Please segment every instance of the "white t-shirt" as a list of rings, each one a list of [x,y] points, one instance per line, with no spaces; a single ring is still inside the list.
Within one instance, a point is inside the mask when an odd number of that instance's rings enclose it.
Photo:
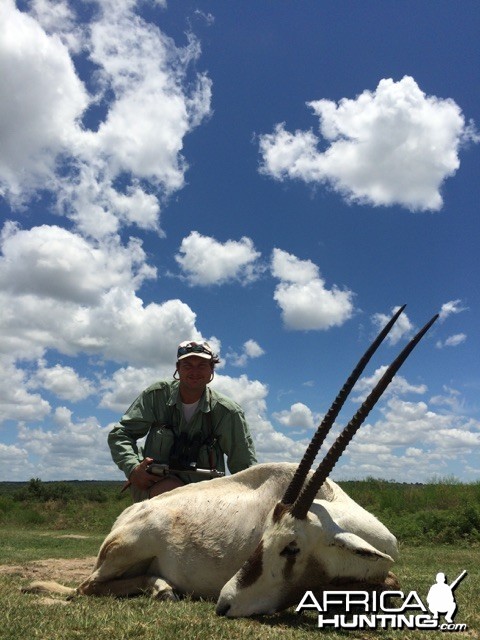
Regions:
[[[183,407],[184,416],[186,421],[189,422],[192,417],[194,414],[198,406],[199,402],[199,400],[191,404],[182,403]]]

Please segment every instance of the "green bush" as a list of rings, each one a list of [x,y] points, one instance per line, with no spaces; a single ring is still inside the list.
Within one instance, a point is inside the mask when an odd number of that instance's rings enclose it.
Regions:
[[[16,505],[12,498],[8,496],[0,496],[0,523],[15,509]]]
[[[66,502],[75,498],[74,491],[71,485],[65,482],[45,483],[37,477],[30,480],[27,486],[14,493],[14,499],[22,502],[29,501],[46,502],[52,500],[60,500]]]
[[[37,509],[34,508],[20,509],[16,514],[16,522],[20,527],[25,526],[41,526],[49,523],[48,516]]]
[[[452,478],[447,478],[443,481],[437,480],[424,484],[397,483],[370,478],[365,481],[349,481],[340,483],[343,489],[356,501],[379,518],[397,537],[400,541],[421,544],[437,543],[442,544],[478,544],[480,540],[480,483],[463,484]]]
[[[472,544],[480,542],[480,508],[473,505],[467,504],[463,509],[457,512],[448,510],[421,510],[415,513],[401,514],[395,517],[390,514],[384,518],[380,518],[395,534],[401,540],[405,542],[423,543],[452,544],[467,543]]]
[[[120,493],[122,482],[106,481],[79,481],[45,482],[38,478],[32,478],[28,483],[0,483],[0,525],[27,528],[32,525],[53,530],[70,530],[105,533],[109,530],[121,511],[132,503],[128,492]]]
[[[480,543],[480,483],[462,484],[449,478],[444,483],[437,481],[427,484],[403,484],[370,478],[365,481],[340,482],[343,489],[359,504],[372,513],[392,531],[401,542],[427,545],[431,544],[470,545]],[[33,525],[56,530],[73,530],[91,532],[107,532],[120,512],[132,503],[128,492],[120,493],[122,482],[94,481],[44,482],[38,478],[34,478],[21,486],[17,483],[0,483],[0,525],[25,527]]]
[[[13,493],[13,499],[20,502],[39,502],[60,501],[64,503],[83,501],[98,503],[106,503],[109,499],[109,493],[95,483],[69,482],[44,482],[38,478],[32,478],[27,485],[19,489]]]

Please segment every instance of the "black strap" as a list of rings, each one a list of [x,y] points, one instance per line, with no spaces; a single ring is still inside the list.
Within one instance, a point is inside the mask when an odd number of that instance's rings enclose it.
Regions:
[[[215,470],[214,450],[217,439],[215,435],[215,428],[213,422],[212,408],[211,399],[211,393],[210,391],[209,400],[209,411],[205,412],[205,417],[207,422],[209,433],[204,443],[208,449],[208,454],[209,460],[210,470]]]

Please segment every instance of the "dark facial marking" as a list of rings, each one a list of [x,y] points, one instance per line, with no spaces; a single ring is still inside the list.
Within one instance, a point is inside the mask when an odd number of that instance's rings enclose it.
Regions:
[[[300,554],[300,549],[297,544],[298,543],[294,540],[287,545],[285,547],[280,553],[280,555],[285,557],[288,558],[294,558],[299,552]]]
[[[284,580],[288,581],[291,577],[296,560],[300,550],[295,540],[287,545],[282,551],[280,555],[284,557],[286,561],[283,570],[283,576]]]
[[[257,547],[250,557],[241,568],[237,577],[237,583],[239,588],[245,588],[252,585],[259,579],[262,574],[263,566],[263,540],[261,540]]]

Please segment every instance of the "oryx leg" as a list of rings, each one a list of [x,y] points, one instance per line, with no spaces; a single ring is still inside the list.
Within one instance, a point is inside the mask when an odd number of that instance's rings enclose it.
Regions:
[[[144,575],[127,578],[121,578],[99,581],[93,575],[78,587],[77,593],[85,595],[107,596],[124,597],[144,594],[160,600],[176,600],[171,585],[161,578],[157,576],[149,575]]]
[[[152,575],[147,572],[153,558],[138,557],[138,544],[128,545],[120,541],[116,535],[110,539],[106,541],[100,550],[94,571],[77,589],[77,594],[88,595],[110,595],[123,597],[132,595],[147,594],[154,598],[176,600],[171,585],[158,575]]]

